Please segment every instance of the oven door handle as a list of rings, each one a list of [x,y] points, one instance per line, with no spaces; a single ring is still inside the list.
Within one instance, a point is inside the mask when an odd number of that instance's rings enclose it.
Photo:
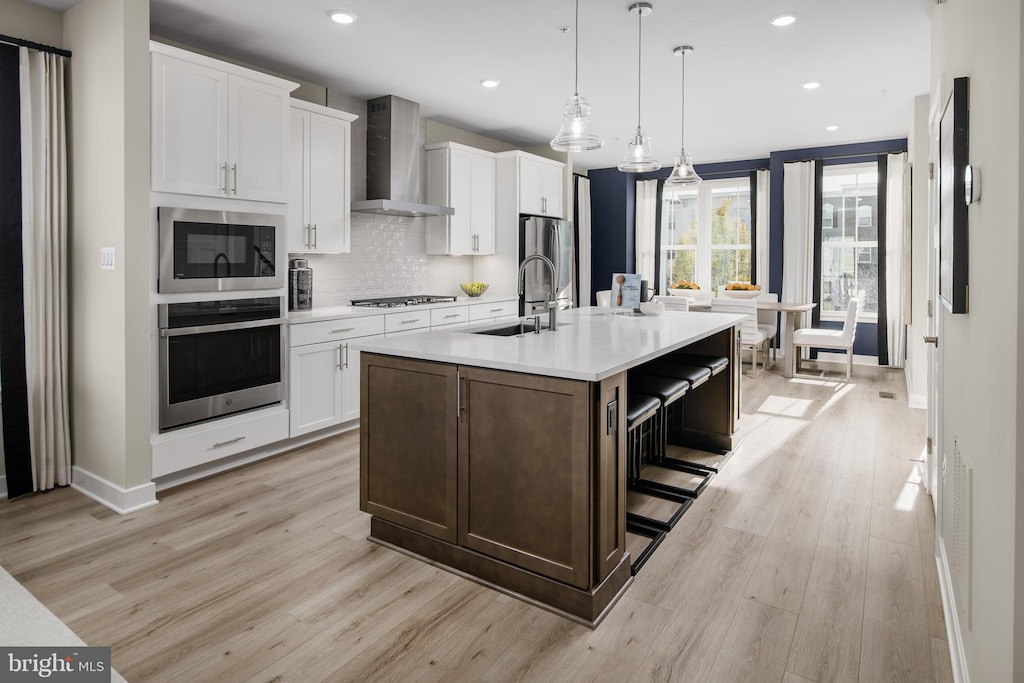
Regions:
[[[284,318],[276,318],[274,319],[265,319],[239,322],[205,325],[177,328],[164,328],[160,329],[160,336],[164,338],[186,335],[218,332],[269,326],[284,324]]]

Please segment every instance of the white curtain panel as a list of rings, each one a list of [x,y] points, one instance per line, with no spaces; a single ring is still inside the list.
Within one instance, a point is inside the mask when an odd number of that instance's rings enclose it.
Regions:
[[[886,278],[884,283],[886,299],[886,323],[889,367],[904,367],[906,334],[904,303],[904,256],[903,251],[905,226],[904,177],[907,153],[887,154],[886,181],[886,238],[884,247],[886,255]]]
[[[756,260],[757,284],[761,285],[763,291],[767,291],[769,284],[769,255],[770,239],[769,235],[770,213],[769,195],[770,191],[770,172],[766,170],[757,170],[756,175],[756,201],[757,219],[755,227],[757,246]]]
[[[807,303],[813,301],[814,217],[814,162],[792,162],[783,164],[784,197],[783,283],[781,297],[782,302]],[[788,331],[783,330],[782,349],[789,349]]]
[[[576,299],[576,306],[589,306],[592,299],[591,266],[591,230],[591,209],[590,182],[589,178],[577,176],[576,195],[578,209],[575,217],[577,225],[579,262],[577,267],[579,286],[579,293]]]
[[[655,247],[657,204],[657,180],[636,181],[635,251],[635,273],[640,274],[643,279],[653,281],[655,272]],[[658,284],[651,282],[653,287]]]
[[[20,81],[22,141],[22,206],[26,357],[30,443],[34,490],[45,490],[71,482],[71,461],[68,400],[67,263],[67,185],[64,81],[65,57],[22,48],[20,52]]]

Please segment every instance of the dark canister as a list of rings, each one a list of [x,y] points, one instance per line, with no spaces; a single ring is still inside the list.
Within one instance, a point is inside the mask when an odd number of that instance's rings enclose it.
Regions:
[[[290,259],[289,264],[289,311],[296,311],[310,310],[312,306],[312,282],[313,276],[312,269],[308,267],[308,261],[304,259]]]

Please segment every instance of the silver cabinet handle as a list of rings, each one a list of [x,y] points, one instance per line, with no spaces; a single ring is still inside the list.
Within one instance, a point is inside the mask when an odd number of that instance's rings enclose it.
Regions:
[[[494,308],[489,310],[492,313],[499,313],[503,311],[503,309],[501,308]]]
[[[221,166],[222,173],[223,185],[221,189],[227,196],[228,192],[228,166],[226,162]]]
[[[350,328],[344,328],[332,330],[328,333],[331,334],[340,334],[352,331],[356,328],[348,327]]]
[[[313,240],[312,248],[315,249],[317,248],[317,224],[312,224],[312,228]]]
[[[929,343],[934,345],[938,347],[938,336],[923,336],[923,340],[925,343]]]
[[[541,199],[542,207],[542,211],[543,213],[547,213],[547,198],[542,196]]]
[[[336,368],[340,370],[342,368],[341,351],[341,345],[339,345],[335,348],[336,354]]]
[[[226,441],[220,442],[213,444],[212,448],[218,448],[239,442],[247,438],[243,435]]]
[[[233,179],[232,194],[237,195],[237,163],[233,163],[232,166]]]
[[[407,320],[403,320],[398,324],[410,324],[415,323],[420,321],[420,319],[409,319]]]
[[[343,346],[343,358],[344,356],[343,364],[343,368],[347,369],[349,366],[349,344],[345,343]]]
[[[303,226],[305,233],[305,240],[304,245],[306,249],[310,248],[311,240],[311,224],[307,224]]]
[[[461,317],[461,314],[451,314],[443,316],[444,319],[448,319]]]

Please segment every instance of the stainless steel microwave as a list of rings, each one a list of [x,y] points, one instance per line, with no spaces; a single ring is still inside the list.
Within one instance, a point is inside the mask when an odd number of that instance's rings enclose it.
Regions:
[[[284,217],[277,215],[191,209],[172,207],[158,207],[157,212],[159,235],[159,272],[157,291],[163,293],[190,292],[209,292],[279,288],[284,286],[286,266],[277,262],[278,241],[284,239]]]

